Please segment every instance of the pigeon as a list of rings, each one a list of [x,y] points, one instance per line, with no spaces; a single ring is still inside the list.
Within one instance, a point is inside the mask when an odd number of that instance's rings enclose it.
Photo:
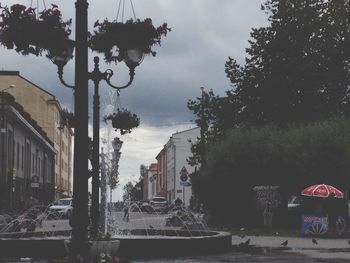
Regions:
[[[249,239],[245,242],[244,243],[245,245],[249,245],[250,241],[250,239]]]
[[[151,225],[149,225],[150,230],[151,229],[153,229],[155,228]]]
[[[51,226],[55,228],[57,226],[54,224]]]
[[[243,242],[238,245],[240,247],[248,247],[250,242],[250,239],[246,240],[248,241]]]
[[[318,244],[317,240],[313,238],[312,239],[312,243],[316,245]]]
[[[285,247],[288,245],[288,240],[287,240],[283,242],[280,244]]]

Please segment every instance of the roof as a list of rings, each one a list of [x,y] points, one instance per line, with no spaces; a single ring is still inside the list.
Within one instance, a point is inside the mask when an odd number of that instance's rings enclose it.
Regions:
[[[54,100],[55,98],[55,96],[46,90],[40,87],[34,83],[30,81],[22,76],[21,76],[19,71],[6,71],[2,70],[1,72],[0,70],[0,76],[17,76],[34,86],[39,89],[43,91],[49,95],[53,97]]]

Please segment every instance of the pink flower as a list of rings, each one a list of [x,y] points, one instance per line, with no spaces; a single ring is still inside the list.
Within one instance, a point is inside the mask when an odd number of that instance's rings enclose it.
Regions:
[[[23,5],[17,4],[13,5],[12,5],[10,9],[12,10],[10,11],[17,12],[15,11],[19,12],[23,11],[27,8]]]

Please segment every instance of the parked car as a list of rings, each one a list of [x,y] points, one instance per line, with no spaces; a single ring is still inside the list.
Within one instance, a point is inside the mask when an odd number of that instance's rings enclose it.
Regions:
[[[167,198],[161,197],[156,196],[156,197],[151,198],[150,203],[150,204],[156,212],[167,212],[168,210],[168,203],[166,199]]]
[[[69,219],[72,213],[73,206],[72,205],[72,198],[62,198],[57,201],[51,206],[49,207],[49,211],[50,215],[53,215],[54,217],[63,218]]]

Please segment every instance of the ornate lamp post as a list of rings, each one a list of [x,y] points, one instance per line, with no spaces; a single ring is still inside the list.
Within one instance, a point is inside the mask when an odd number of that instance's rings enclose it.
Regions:
[[[88,72],[88,32],[87,28],[88,14],[88,5],[87,0],[76,0],[76,20],[75,61],[75,85],[68,85],[63,79],[63,68],[68,61],[72,56],[72,49],[68,50],[62,57],[54,57],[52,61],[57,65],[59,78],[62,84],[70,88],[74,88],[75,106],[74,110],[75,116],[74,164],[73,171],[73,211],[70,223],[72,227],[71,254],[75,255],[79,254],[88,259],[89,246],[88,241],[88,228],[89,224],[88,209],[88,146],[86,142],[88,141],[88,80],[91,79],[94,83],[95,90],[93,108],[94,115],[93,122],[93,159],[92,164],[93,168],[92,185],[92,236],[96,236],[98,227],[99,209],[99,97],[98,92],[99,82],[104,79],[110,87],[120,90],[127,87],[132,83],[135,73],[135,69],[141,62],[143,58],[142,52],[136,49],[126,50],[124,56],[124,61],[129,68],[130,79],[126,85],[119,87],[112,84],[110,80],[113,75],[113,71],[109,69],[104,72],[99,71],[99,61],[98,56],[94,58],[95,67],[92,72]]]

